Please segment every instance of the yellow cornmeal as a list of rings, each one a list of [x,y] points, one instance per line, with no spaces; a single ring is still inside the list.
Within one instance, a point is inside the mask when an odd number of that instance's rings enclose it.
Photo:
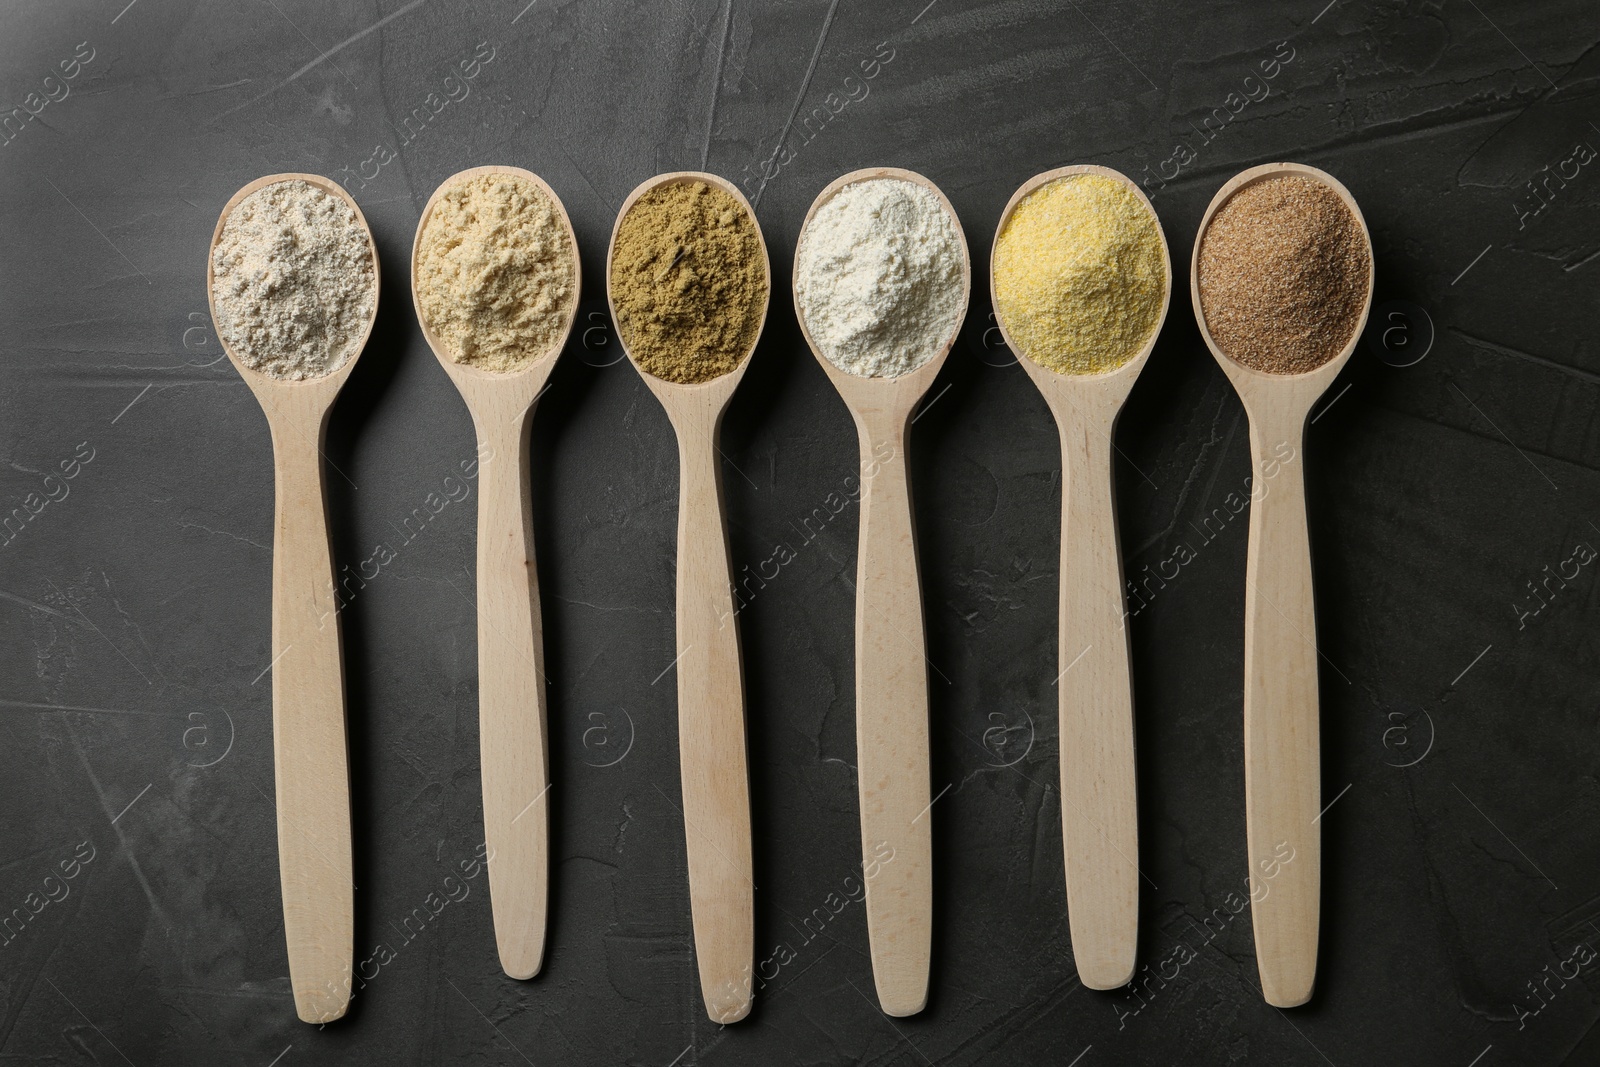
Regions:
[[[504,172],[475,175],[451,186],[437,199],[421,234],[416,263],[417,310],[452,360],[497,373],[521,370],[551,353],[562,340],[576,293],[576,252],[558,208],[550,196],[528,179]]]
[[[1024,356],[1053,371],[1068,374],[1096,374],[1113,370],[1128,362],[1149,339],[1159,320],[1169,283],[1168,268],[1156,219],[1144,202],[1122,182],[1095,173],[1062,177],[1033,190],[1016,205],[997,239],[993,260],[996,311],[1011,341]]]

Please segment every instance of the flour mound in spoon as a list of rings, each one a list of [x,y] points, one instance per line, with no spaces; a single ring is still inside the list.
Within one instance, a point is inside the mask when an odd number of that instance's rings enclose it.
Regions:
[[[706,383],[734,371],[751,352],[764,322],[770,287],[765,251],[754,215],[728,191],[703,181],[665,181],[639,196],[617,223],[608,280],[610,300],[624,347],[641,371],[662,380],[679,384]]]
[[[1239,364],[1271,374],[1300,374],[1321,367],[1349,345],[1367,307],[1371,282],[1371,252],[1364,230],[1343,200],[1324,183],[1295,174],[1260,179],[1238,190],[1220,207],[1199,239],[1197,284],[1205,325],[1220,351]]]
[[[964,310],[964,246],[953,219],[938,196],[921,184],[895,178],[872,178],[844,185],[816,211],[801,233],[796,269],[796,294],[799,312],[814,343],[831,363],[854,376],[897,377],[917,369],[938,354],[954,334]]]
[[[336,371],[356,354],[375,309],[376,271],[368,234],[349,204],[300,179],[270,184],[240,201],[230,213],[212,255],[213,303],[219,336],[245,365],[278,380],[312,380]]]
[[[453,360],[501,373],[525,369],[556,350],[565,337],[577,289],[576,252],[561,211],[549,195],[527,178],[507,173],[487,173],[460,180],[440,195],[422,229],[415,265],[415,289],[419,313]]]

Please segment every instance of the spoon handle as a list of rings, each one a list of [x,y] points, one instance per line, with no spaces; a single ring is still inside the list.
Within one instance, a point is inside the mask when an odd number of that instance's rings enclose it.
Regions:
[[[928,697],[923,614],[905,450],[906,428],[903,420],[892,432],[862,430],[862,490],[856,612],[856,684],[857,756],[866,912],[874,977],[881,1008],[889,1016],[907,1016],[921,1011],[926,1004],[930,967],[932,912]]]
[[[532,408],[492,420],[486,414],[479,423],[480,492],[477,567],[480,756],[491,903],[499,959],[506,974],[519,980],[533,977],[541,968],[547,927],[549,787],[542,630],[531,509],[529,452]]]
[[[1251,446],[1255,465],[1249,527],[1243,697],[1247,831],[1253,923],[1259,972],[1265,1001],[1280,1008],[1304,1004],[1312,993],[1318,952],[1320,875],[1320,787],[1318,657],[1302,463],[1304,413],[1296,419],[1251,420]]]
[[[1132,690],[1126,630],[1122,564],[1116,523],[1110,426],[1089,425],[1083,416],[1062,420],[1063,473],[1060,586],[1059,665],[1060,764],[1067,901],[1073,953],[1082,983],[1090,989],[1116,989],[1129,983],[1134,971],[1138,929],[1138,846]]]
[[[351,994],[353,951],[353,904],[351,826],[342,653],[322,476],[321,427],[316,418],[285,413],[273,423],[276,492],[273,570],[273,728],[278,849],[285,933],[292,991],[300,1020],[321,1024],[344,1016]]]
[[[679,428],[680,486],[677,570],[677,676],[682,794],[693,927],[697,963],[706,1010],[713,1021],[726,1024],[744,1018],[751,1008],[753,953],[753,871],[742,670],[716,446],[716,418]]]

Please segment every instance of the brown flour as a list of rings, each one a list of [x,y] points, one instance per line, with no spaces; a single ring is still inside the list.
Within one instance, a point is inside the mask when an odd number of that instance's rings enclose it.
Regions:
[[[1370,249],[1358,222],[1339,196],[1322,183],[1299,176],[1265,178],[1236,192],[1215,214],[1201,238],[1197,279],[1205,326],[1224,354],[1244,366],[1271,373],[1292,374],[1310,371],[1332,359],[1348,343],[1366,305],[1370,283]]]

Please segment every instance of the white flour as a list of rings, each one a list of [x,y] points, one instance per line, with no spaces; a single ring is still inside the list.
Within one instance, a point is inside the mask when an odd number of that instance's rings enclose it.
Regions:
[[[213,295],[219,335],[245,364],[276,379],[302,380],[331,374],[353,356],[373,315],[375,296],[373,256],[364,227],[347,203],[305,182],[294,180],[275,183],[247,196],[230,213],[213,255]]]
[[[937,354],[954,335],[964,310],[963,277],[964,246],[953,221],[937,196],[921,185],[895,178],[874,178],[845,185],[818,210],[800,235],[796,279],[797,309],[815,343],[830,362],[853,376],[896,377],[916,369]]]

